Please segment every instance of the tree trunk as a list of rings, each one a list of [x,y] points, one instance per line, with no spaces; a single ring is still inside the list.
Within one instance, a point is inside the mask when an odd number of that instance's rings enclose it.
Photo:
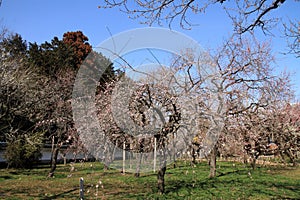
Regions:
[[[248,156],[245,152],[243,158],[243,163],[246,164],[248,164]]]
[[[60,149],[58,145],[55,145],[55,146],[52,152],[51,159],[50,168],[51,168],[49,173],[48,176],[48,177],[52,177],[54,176],[55,168],[56,170],[57,160],[58,154]]]
[[[254,156],[251,161],[251,166],[254,171],[256,167],[256,162],[257,158]]]
[[[114,157],[113,153],[114,155],[113,149],[112,151],[111,146],[107,146],[107,150],[106,148],[104,155],[105,153],[104,164],[104,170],[109,170],[110,167],[109,167],[112,162],[114,158],[113,155]]]
[[[162,194],[166,191],[165,190],[164,178],[166,170],[166,166],[161,167],[158,171],[158,173],[157,180],[158,178],[157,182],[158,180],[157,184],[159,192]]]
[[[175,139],[176,135],[174,133],[173,136],[174,137],[173,144],[172,154],[173,164],[173,168],[176,168],[176,145],[174,141],[175,141]]]
[[[290,161],[295,168],[296,164],[295,157],[291,151],[292,150],[285,150],[285,154],[289,157]]]
[[[164,178],[166,170],[166,163],[167,165],[166,156],[166,152],[164,148],[166,147],[163,147],[162,151],[161,149],[160,163],[160,167],[158,171],[157,178],[157,183],[158,189],[160,194],[163,194],[165,191],[165,183]]]
[[[140,167],[142,159],[142,153],[138,153],[138,159],[136,169],[136,173],[134,175],[135,177],[139,177],[140,175]]]
[[[209,160],[210,170],[209,178],[212,178],[216,176],[216,162],[217,152],[217,148],[215,145],[211,151]]]
[[[194,146],[192,146],[191,155],[192,153],[192,161],[191,165],[193,165],[197,164],[196,161],[196,152],[194,148]]]

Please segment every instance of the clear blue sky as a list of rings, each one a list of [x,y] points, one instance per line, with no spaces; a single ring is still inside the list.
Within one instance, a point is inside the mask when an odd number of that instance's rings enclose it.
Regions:
[[[140,24],[138,20],[129,19],[127,15],[121,12],[117,9],[98,9],[97,6],[101,4],[101,0],[90,0],[86,1],[80,0],[51,0],[46,1],[36,0],[2,0],[2,4],[0,8],[0,23],[12,31],[20,34],[23,38],[29,42],[36,42],[41,43],[45,41],[49,41],[55,36],[62,37],[63,32],[81,30],[89,39],[90,44],[96,46],[104,40],[111,36],[107,29],[108,27],[113,35],[129,29],[147,27],[144,25]],[[173,29],[186,34],[198,41],[204,48],[215,48],[221,44],[224,39],[229,36],[232,29],[230,21],[220,6],[215,6],[208,9],[205,15],[197,15],[191,16],[191,20],[198,25],[189,30],[183,30],[174,24]],[[272,42],[273,50],[277,58],[278,67],[277,72],[286,70],[294,74],[292,80],[298,99],[300,99],[300,58],[296,59],[293,55],[284,55],[280,52],[286,52],[286,42],[279,30],[274,30],[276,37],[261,37]],[[272,13],[278,17],[295,19],[300,20],[300,3],[293,1],[287,1],[284,5]]]

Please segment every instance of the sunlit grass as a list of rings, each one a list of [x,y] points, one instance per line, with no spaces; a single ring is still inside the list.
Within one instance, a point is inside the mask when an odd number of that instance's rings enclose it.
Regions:
[[[284,167],[280,166],[266,167],[259,167],[254,172],[247,166],[242,164],[226,162],[218,162],[217,173],[217,177],[212,179],[208,179],[209,168],[205,162],[196,165],[195,167],[183,162],[179,163],[177,168],[168,168],[165,178],[166,184],[166,194],[162,195],[157,194],[156,183],[156,174],[151,172],[147,173],[142,173],[140,178],[133,177],[133,174],[123,174],[116,170],[110,170],[104,171],[102,163],[76,163],[72,172],[70,165],[59,165],[54,178],[47,178],[48,168],[41,168],[29,170],[0,169],[0,199],[79,199],[79,181],[80,177],[84,177],[85,193],[86,199],[300,199],[300,168]]]

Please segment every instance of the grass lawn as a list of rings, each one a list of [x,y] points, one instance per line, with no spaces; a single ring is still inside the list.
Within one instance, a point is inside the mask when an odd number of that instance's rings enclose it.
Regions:
[[[300,199],[300,167],[295,168],[278,166],[266,167],[259,167],[254,171],[242,164],[227,162],[218,162],[217,177],[212,179],[208,179],[209,168],[206,163],[201,163],[194,167],[184,163],[179,163],[177,168],[168,168],[165,178],[166,184],[166,194],[162,195],[157,194],[156,183],[156,174],[152,173],[142,174],[140,178],[135,178],[132,173],[123,175],[119,171],[113,170],[104,171],[101,163],[96,162],[94,163],[76,163],[74,172],[70,173],[70,165],[59,165],[54,178],[47,178],[46,176],[49,169],[45,168],[41,168],[28,170],[0,169],[0,199],[79,199],[79,181],[80,177],[84,177],[85,193],[85,199],[188,199],[289,199]]]

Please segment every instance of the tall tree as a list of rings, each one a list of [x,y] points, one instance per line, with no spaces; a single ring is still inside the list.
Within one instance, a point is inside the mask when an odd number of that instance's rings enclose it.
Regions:
[[[47,141],[52,143],[51,169],[48,176],[52,177],[56,168],[57,159],[60,148],[67,141],[71,141],[70,138],[77,138],[72,117],[72,111],[71,104],[73,84],[81,61],[85,59],[85,58],[91,50],[91,46],[85,42],[89,39],[80,32],[69,32],[64,35],[64,40],[59,40],[58,37],[54,37],[50,43],[46,42],[40,45],[34,43],[30,43],[29,52],[29,57],[30,65],[34,67],[45,78],[40,83],[42,96],[40,96],[41,100],[38,113],[36,117],[38,121],[37,126],[39,129],[46,130]],[[83,54],[77,53],[81,51],[80,46],[84,46],[86,50]],[[74,40],[69,39],[74,35],[79,37]],[[79,35],[74,33],[81,33]]]
[[[2,59],[12,59],[23,56],[24,57],[26,56],[27,52],[27,42],[18,34],[12,34],[7,36],[9,37],[4,37],[3,33],[3,38],[1,38],[1,44],[0,42],[1,47],[2,47],[0,51],[2,52]]]
[[[35,43],[30,43],[29,46],[29,58],[30,64],[34,66],[39,73],[49,77],[51,78],[55,78],[57,72],[58,73],[62,70],[70,68],[75,68],[75,56],[71,47],[63,42],[63,41],[58,39],[58,37],[54,37],[51,41],[52,42],[46,42],[39,45]]]
[[[195,116],[197,120],[201,120],[201,115],[213,118],[219,115],[223,118],[225,125],[222,131],[221,138],[211,152],[210,161],[211,168],[210,177],[216,176],[216,161],[218,146],[226,145],[224,138],[229,138],[231,131],[228,127],[232,117],[236,117],[243,123],[243,118],[239,118],[243,113],[263,109],[272,104],[274,99],[279,97],[283,90],[276,90],[275,83],[282,81],[288,81],[287,77],[283,78],[275,77],[272,65],[274,58],[272,54],[268,43],[263,43],[259,42],[253,37],[234,37],[224,42],[226,43],[217,51],[211,53],[212,59],[203,60],[202,65],[206,65],[215,66],[215,73],[207,77],[200,74],[196,74],[188,75],[188,83],[184,84],[190,90],[194,88],[195,92],[196,100],[203,106],[196,113],[190,113],[190,116]],[[205,85],[205,78],[214,77],[214,83],[223,100],[221,102],[223,105],[221,112],[212,114],[213,107],[209,107],[209,102],[217,100],[217,96],[211,96],[212,92]],[[197,64],[199,60],[192,56],[186,56],[190,59],[180,61],[178,67],[195,72],[197,68]],[[204,138],[203,133],[199,132],[199,138]],[[200,126],[194,126],[197,132],[200,130]],[[204,145],[199,142],[198,146],[203,149]],[[210,122],[209,127],[213,124],[214,120]],[[210,129],[204,129],[205,132]]]
[[[165,185],[164,178],[166,170],[168,143],[170,136],[178,131],[181,116],[179,107],[175,96],[171,93],[169,89],[159,84],[151,84],[151,81],[144,83],[134,83],[132,80],[122,77],[106,85],[106,89],[98,93],[96,97],[97,115],[100,122],[100,132],[96,135],[91,134],[87,140],[91,141],[90,147],[98,148],[97,152],[105,159],[105,165],[113,161],[113,156],[114,148],[118,148],[123,149],[124,144],[127,151],[137,154],[136,166],[137,166],[135,176],[140,176],[141,155],[146,156],[153,153],[154,147],[154,142],[156,138],[160,161],[160,165],[158,169],[157,178],[157,182],[158,190],[163,194],[165,190]],[[153,116],[148,115],[153,110]]]
[[[80,67],[80,66],[89,53],[92,51],[92,47],[88,42],[88,37],[84,35],[81,31],[78,31],[74,32],[67,32],[63,34],[63,39],[62,41],[70,47],[71,47],[74,52],[75,56],[75,63],[76,67]]]
[[[275,89],[273,94],[269,92],[274,87],[271,82],[276,81],[276,76],[273,75],[272,63],[274,63],[274,58],[272,54],[268,43],[262,43],[257,41],[254,36],[249,38],[233,39],[226,43],[222,49],[216,54],[215,61],[222,75],[221,87],[225,97],[226,107],[226,111],[223,115],[228,123],[232,117],[237,116],[237,117],[242,116],[243,113],[261,109],[273,103],[271,100],[272,95],[276,95]],[[223,131],[225,137],[231,133],[229,129],[225,129],[229,124],[225,124],[225,128]],[[215,176],[215,168],[211,170],[211,176]],[[215,157],[212,163],[215,163]]]
[[[35,130],[34,127],[35,119],[34,121],[35,110],[31,109],[39,100],[34,92],[39,88],[38,83],[40,76],[31,69],[27,67],[27,45],[20,35],[14,34],[3,38],[1,38],[0,47],[1,58],[0,59],[0,117],[0,135],[1,141],[5,141],[8,145],[6,149],[5,157],[9,166],[20,167],[30,167],[34,162],[38,160],[40,156],[40,146],[43,134]]]

